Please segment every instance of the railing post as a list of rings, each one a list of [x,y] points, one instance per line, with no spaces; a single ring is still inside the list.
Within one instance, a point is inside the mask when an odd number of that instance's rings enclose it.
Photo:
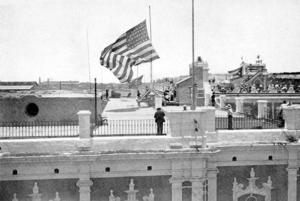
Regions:
[[[216,104],[220,106],[218,107],[222,108],[220,109],[225,108],[226,95],[220,95],[220,96],[216,98]]]
[[[79,118],[79,137],[82,138],[90,138],[90,131],[91,133],[90,118],[91,112],[86,110],[81,110],[83,111],[79,111],[77,114]]]
[[[300,116],[300,105],[293,105],[289,106],[284,106],[283,109],[283,116],[285,120],[285,128],[288,130],[300,130],[300,126],[299,122]]]
[[[257,101],[258,107],[258,118],[266,118],[267,116],[267,101],[265,100],[259,100]]]
[[[79,136],[80,140],[77,144],[78,149],[81,151],[87,151],[90,149],[91,143],[90,145],[91,129],[90,118],[91,112],[86,110],[82,110],[77,113],[78,114],[79,122]]]
[[[162,108],[162,98],[158,96],[155,96],[155,109],[160,108]]]
[[[244,98],[242,97],[237,97],[235,98],[236,102],[236,112],[239,113],[243,113],[244,111],[243,110]]]
[[[210,134],[214,132],[215,132],[215,108],[213,107],[200,107],[195,110],[177,111],[170,111],[166,112],[166,114],[169,120],[171,136],[173,137],[194,136],[195,134],[203,136],[207,130],[209,135]],[[195,132],[195,119],[198,125],[199,129],[196,134]],[[207,136],[209,142],[210,137],[211,136]]]

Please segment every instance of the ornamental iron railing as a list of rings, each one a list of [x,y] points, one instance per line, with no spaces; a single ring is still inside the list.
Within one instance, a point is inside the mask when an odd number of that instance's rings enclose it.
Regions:
[[[78,137],[79,135],[79,128],[78,121],[22,121],[18,122],[0,122],[0,138],[3,139],[7,139],[28,138],[40,138],[63,137]]]
[[[236,113],[238,114],[234,114],[232,118],[224,117],[216,117],[215,120],[215,126],[216,130],[223,129],[275,129],[283,127],[284,123],[284,122],[281,121],[276,119],[260,118],[247,114],[241,113]]]
[[[92,130],[92,136],[120,136],[141,135],[157,135],[157,126],[154,120],[155,119],[135,119],[129,120],[131,119],[113,120],[107,120],[107,119],[104,121],[98,121]],[[166,135],[169,131],[169,122],[167,119],[163,124],[163,126],[162,135]]]

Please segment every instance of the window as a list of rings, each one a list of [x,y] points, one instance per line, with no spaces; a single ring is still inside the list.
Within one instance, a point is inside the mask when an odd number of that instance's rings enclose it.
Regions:
[[[38,106],[34,103],[30,103],[26,106],[26,110],[25,112],[28,116],[33,117],[37,115],[39,111],[39,110]]]

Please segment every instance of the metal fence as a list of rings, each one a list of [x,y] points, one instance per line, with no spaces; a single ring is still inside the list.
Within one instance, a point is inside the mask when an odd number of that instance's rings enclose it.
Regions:
[[[123,119],[125,120],[107,120],[104,124],[101,122],[97,122],[96,126],[93,128],[92,132],[92,136],[120,136],[141,135],[156,135],[157,133],[157,126],[154,120],[155,119],[141,119],[127,120]],[[167,119],[164,123],[163,128],[163,135],[166,135],[169,131],[169,122]]]
[[[250,116],[246,114],[239,114],[238,116],[234,116],[232,119],[231,128],[230,127],[230,121],[228,117],[216,117],[215,120],[215,128],[218,129],[273,129],[280,128],[280,120],[261,118],[257,118],[253,116]]]
[[[79,130],[78,121],[36,121],[28,122],[24,121],[26,122],[0,122],[0,139],[4,139],[25,138],[37,138],[62,137],[78,137],[79,135]]]

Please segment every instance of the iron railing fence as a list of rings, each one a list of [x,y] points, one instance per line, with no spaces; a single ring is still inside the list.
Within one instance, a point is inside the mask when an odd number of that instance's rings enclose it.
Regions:
[[[281,123],[280,121],[276,119],[258,118],[252,115],[242,113],[238,113],[233,116],[231,126],[232,124],[231,128],[230,127],[230,121],[228,117],[216,117],[215,120],[215,127],[218,131],[218,129],[274,129],[280,128]]]
[[[29,138],[41,138],[62,137],[78,137],[79,135],[79,128],[78,121],[29,121],[22,121],[18,122],[0,122],[0,139],[6,139]]]
[[[154,119],[124,119],[120,120],[106,120],[105,123],[104,123],[100,121],[97,122],[95,127],[93,128],[91,132],[92,136],[128,136],[149,135],[157,135],[157,126],[154,120]],[[163,135],[166,135],[169,131],[169,122],[170,121],[166,120],[163,125]]]

